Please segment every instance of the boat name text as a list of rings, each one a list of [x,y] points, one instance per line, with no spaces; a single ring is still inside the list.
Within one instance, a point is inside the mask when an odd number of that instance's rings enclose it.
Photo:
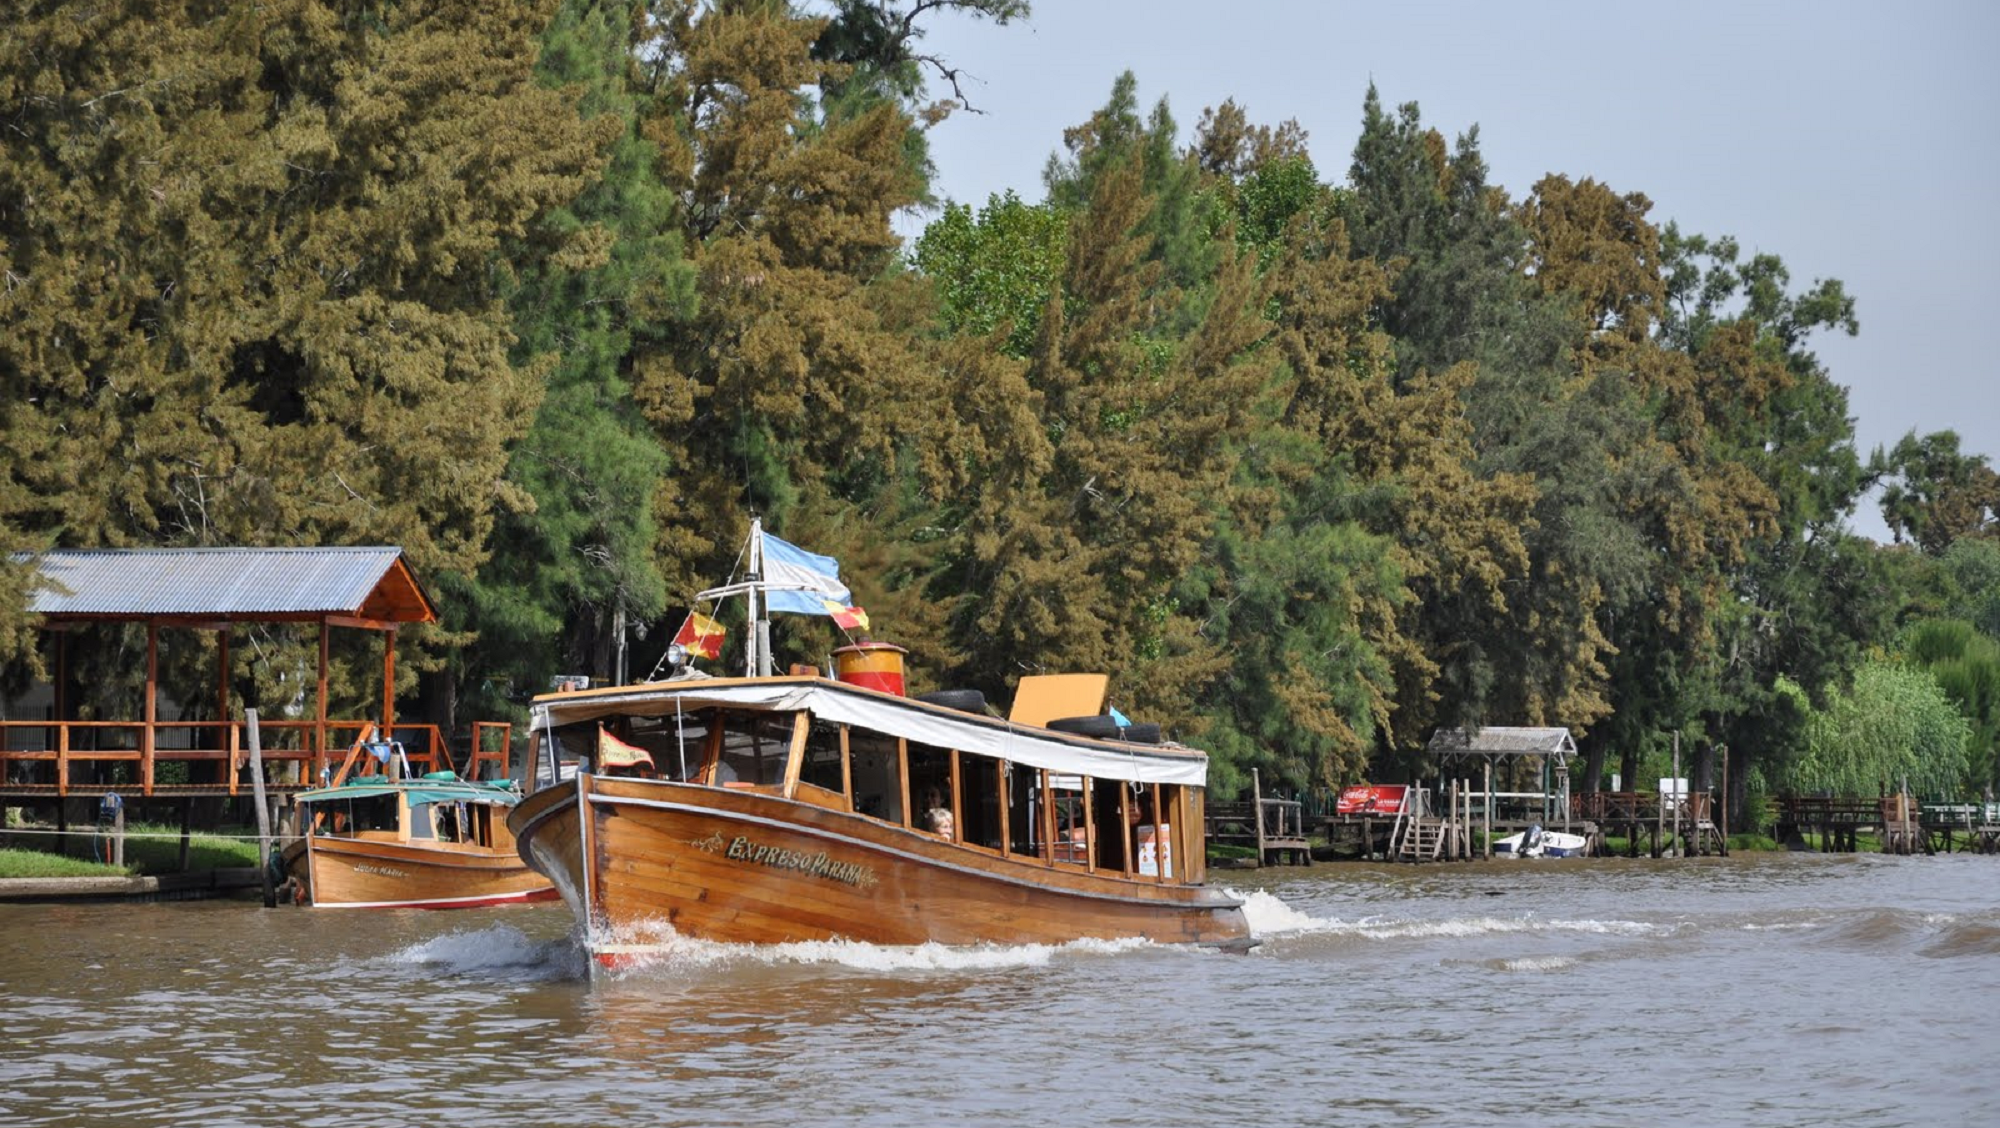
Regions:
[[[737,836],[728,845],[725,857],[786,870],[793,870],[863,888],[872,887],[878,880],[871,867],[855,863],[834,862],[824,851],[812,853],[760,844],[744,836]]]

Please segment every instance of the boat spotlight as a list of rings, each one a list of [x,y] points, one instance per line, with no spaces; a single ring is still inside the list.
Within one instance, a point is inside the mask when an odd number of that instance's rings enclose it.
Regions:
[[[674,675],[687,670],[690,658],[688,649],[680,643],[672,643],[667,648],[665,657],[670,670]]]

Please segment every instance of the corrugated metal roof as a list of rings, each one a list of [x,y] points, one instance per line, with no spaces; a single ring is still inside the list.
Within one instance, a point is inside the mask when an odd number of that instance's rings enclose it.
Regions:
[[[1461,753],[1487,755],[1575,754],[1576,748],[1568,730],[1560,727],[1546,728],[1485,726],[1471,729],[1459,728],[1435,730],[1429,746],[1431,750],[1443,754]]]
[[[401,548],[376,546],[320,548],[226,548],[54,550],[38,556],[40,572],[68,592],[44,588],[32,594],[30,611],[47,616],[272,616],[358,613],[402,558]]]

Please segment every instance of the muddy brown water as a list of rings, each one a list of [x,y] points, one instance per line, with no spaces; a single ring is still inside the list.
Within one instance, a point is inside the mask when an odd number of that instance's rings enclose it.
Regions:
[[[442,913],[266,910],[254,902],[0,906],[0,1125],[266,1125],[299,1128],[394,1125],[1264,1125],[1699,1123],[1717,1125],[2000,1123],[2000,858],[1759,855],[1725,859],[1557,860],[1418,866],[1326,865],[1216,875],[1246,898],[1262,945],[1249,956],[1097,942],[1056,948],[881,948],[833,943],[757,949],[688,942],[653,964],[592,981],[559,905]]]

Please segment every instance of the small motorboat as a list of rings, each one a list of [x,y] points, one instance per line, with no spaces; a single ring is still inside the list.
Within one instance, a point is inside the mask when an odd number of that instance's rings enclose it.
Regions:
[[[1554,857],[1579,857],[1586,856],[1588,841],[1584,836],[1568,832],[1548,831],[1535,824],[1524,831],[1496,840],[1491,847],[1495,855],[1513,858]]]

